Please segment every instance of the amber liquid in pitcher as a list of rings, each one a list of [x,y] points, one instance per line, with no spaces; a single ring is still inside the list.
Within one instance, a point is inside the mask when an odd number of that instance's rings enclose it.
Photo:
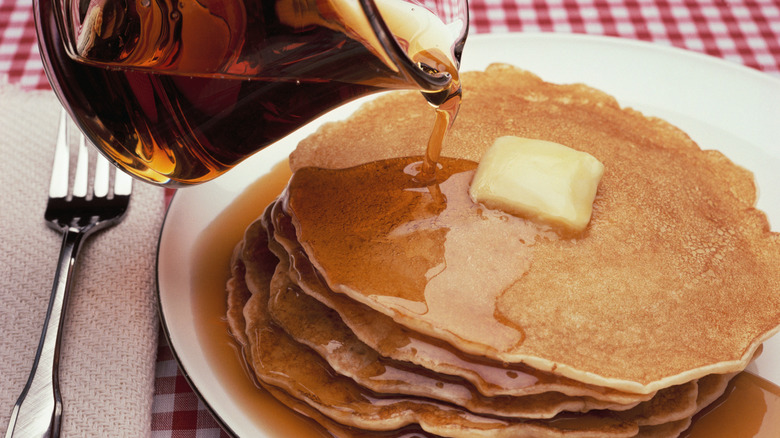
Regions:
[[[278,1],[243,0],[240,12],[229,9],[241,0],[212,1],[207,3],[186,0],[172,3],[169,11],[155,9],[161,2],[127,2],[127,10],[106,12],[94,26],[103,25],[113,16],[152,14],[151,23],[170,28],[174,41],[157,41],[149,47],[135,47],[131,54],[116,41],[137,41],[147,30],[132,20],[120,30],[95,29],[95,35],[110,34],[116,38],[96,41],[96,37],[83,36],[86,58],[77,63],[67,53],[54,15],[60,13],[56,0],[39,0],[35,11],[44,63],[52,85],[85,133],[117,164],[142,179],[172,186],[209,181],[251,155],[340,104],[377,91],[396,88],[420,89],[420,85],[391,65],[375,46],[358,39],[354,32],[369,32],[371,28],[345,31],[342,25],[297,10],[292,19],[279,4],[295,7],[322,7],[320,2],[293,0]],[[423,93],[434,106],[450,102],[439,116],[440,124],[450,125],[457,110],[460,91],[455,57],[434,46],[426,46],[429,40],[409,41],[399,39],[402,46],[409,46],[409,56],[424,69],[435,74],[444,70],[453,78],[440,89]],[[421,19],[414,36],[441,30],[425,28],[427,21]],[[219,16],[199,5],[222,4]],[[103,2],[103,9],[121,2]],[[146,6],[153,12],[135,10]]]

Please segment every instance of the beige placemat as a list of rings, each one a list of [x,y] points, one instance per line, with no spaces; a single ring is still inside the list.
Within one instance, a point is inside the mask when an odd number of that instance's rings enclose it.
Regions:
[[[83,247],[66,317],[60,369],[61,389],[64,406],[62,431],[65,437],[148,436],[150,432],[158,326],[154,295],[156,244],[164,212],[164,189],[136,181],[128,215],[119,225],[92,236]],[[62,237],[46,226],[43,220],[60,105],[52,92],[23,92],[7,85],[0,86],[0,267],[0,432],[5,433],[12,408],[28,377],[44,320]]]

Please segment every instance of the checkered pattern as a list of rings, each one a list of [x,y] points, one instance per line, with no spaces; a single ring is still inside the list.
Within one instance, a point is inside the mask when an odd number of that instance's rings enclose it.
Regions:
[[[731,60],[769,73],[780,74],[780,0],[726,0],[722,1],[704,0],[552,0],[541,1],[483,0],[471,2],[471,26],[478,33],[515,31],[531,32],[583,33],[623,37],[671,45]]]
[[[16,84],[27,89],[48,89],[49,85],[42,67],[36,38],[32,8],[32,0],[0,0],[0,84],[4,82],[3,77],[7,77],[7,82]]]
[[[470,0],[472,30],[477,33],[521,31],[536,32],[582,33],[623,37],[671,45],[727,59],[780,77],[780,0],[504,0]],[[7,76],[7,81],[29,89],[44,89],[49,87],[41,65],[33,26],[32,0],[0,0],[0,77]]]
[[[480,33],[509,31],[580,33],[615,36],[675,46],[727,59],[780,77],[780,0],[474,0],[470,0],[472,32]],[[216,437],[227,436],[191,390],[179,370],[169,347],[161,334],[161,344],[158,351],[156,390],[151,436],[155,438]],[[0,0],[0,78],[7,77],[8,82],[30,89],[44,89],[48,86],[41,64],[35,39],[31,0]]]
[[[228,437],[209,413],[205,406],[194,393],[181,373],[169,346],[161,332],[156,368],[155,397],[151,428],[151,438],[209,438]]]

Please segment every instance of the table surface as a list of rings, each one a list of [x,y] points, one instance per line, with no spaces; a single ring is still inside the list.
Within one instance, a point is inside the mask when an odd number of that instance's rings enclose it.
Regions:
[[[470,0],[471,30],[475,33],[540,32],[577,33],[614,36],[674,46],[718,57],[780,77],[780,0],[534,0]],[[170,349],[161,335],[158,352],[151,436],[156,438],[169,437],[208,437],[227,436],[189,387],[179,369]],[[33,21],[32,0],[0,0],[0,83],[6,81],[26,89],[50,89],[39,56]]]

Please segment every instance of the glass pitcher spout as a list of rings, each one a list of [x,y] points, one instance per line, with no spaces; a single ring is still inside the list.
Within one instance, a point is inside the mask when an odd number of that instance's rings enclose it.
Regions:
[[[421,61],[414,63],[412,57],[420,53],[414,53],[410,54],[403,50],[397,38],[390,29],[386,21],[382,18],[382,14],[374,0],[359,0],[362,8],[381,44],[384,51],[391,60],[389,64],[397,66],[406,73],[407,80],[412,81],[424,92],[439,92],[448,88],[452,80],[452,72],[439,70],[438,66],[429,65]],[[450,47],[445,48],[441,46],[443,42],[437,42],[435,49],[439,51],[438,56],[452,56],[450,61],[457,70],[459,66],[461,52],[451,51]],[[396,19],[404,14],[395,11],[385,13],[392,19]],[[437,17],[427,17],[434,25],[442,23]],[[440,38],[446,36],[442,28],[438,37]],[[443,44],[452,46],[452,43],[445,40]],[[405,46],[409,47],[408,41]]]

